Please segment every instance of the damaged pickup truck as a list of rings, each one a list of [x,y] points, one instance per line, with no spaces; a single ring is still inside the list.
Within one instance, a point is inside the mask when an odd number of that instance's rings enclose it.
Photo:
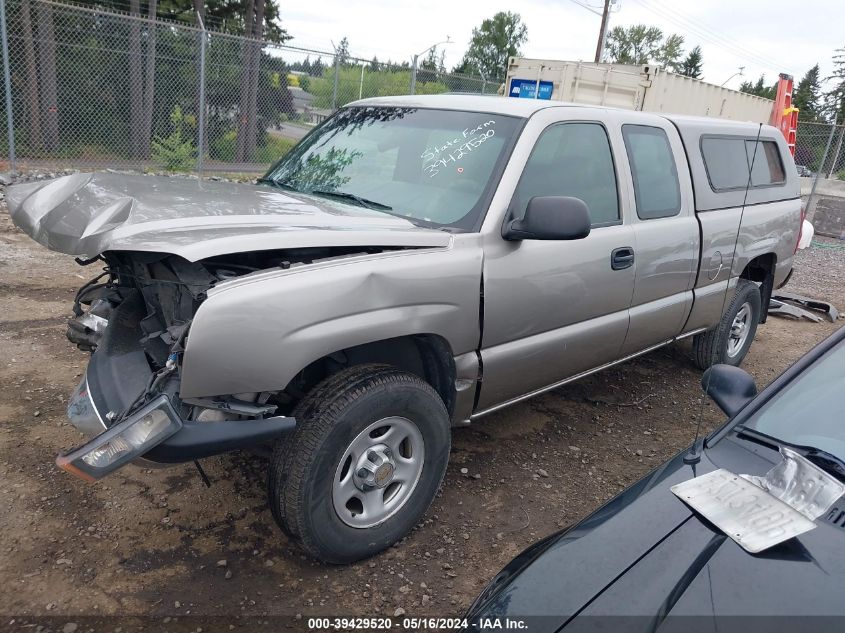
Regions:
[[[79,174],[9,187],[6,198],[15,224],[49,249],[70,254],[99,273],[77,293],[67,337],[92,357],[68,408],[69,420],[91,439],[56,460],[63,469],[92,482],[131,462],[187,462],[241,448],[272,446],[268,502],[280,527],[315,557],[340,564],[372,555],[405,536],[430,506],[447,468],[451,428],[684,337],[692,337],[696,365],[742,362],[771,295],[789,276],[802,220],[797,173],[783,136],[773,127],[516,99],[458,96],[382,98],[351,103],[313,131],[254,185],[112,174]]]

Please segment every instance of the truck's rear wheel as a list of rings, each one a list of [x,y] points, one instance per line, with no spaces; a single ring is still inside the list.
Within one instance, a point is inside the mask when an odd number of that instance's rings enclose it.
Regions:
[[[308,553],[326,562],[346,563],[370,556],[393,544],[414,527],[431,503],[445,474],[450,446],[450,422],[445,406],[433,388],[415,375],[385,365],[364,365],[345,370],[329,378],[316,388],[296,410],[297,429],[293,437],[277,446],[271,466],[269,501],[275,518],[286,533],[297,538]]]
[[[761,296],[759,288],[755,283],[745,279],[739,279],[733,299],[728,306],[718,326],[695,336],[693,340],[694,362],[699,369],[706,369],[715,364],[725,364],[739,366],[745,357],[754,339],[761,314]]]

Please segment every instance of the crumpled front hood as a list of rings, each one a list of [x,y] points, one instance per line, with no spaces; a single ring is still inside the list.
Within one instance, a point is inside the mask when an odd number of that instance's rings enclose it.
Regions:
[[[328,200],[288,193],[266,185],[206,181],[184,178],[152,177],[111,173],[80,174],[50,180],[20,184],[7,188],[6,196],[10,213],[15,224],[40,243],[53,250],[72,255],[90,257],[106,251],[126,250],[171,253],[192,261],[223,254],[274,249],[340,246],[428,247],[447,246],[451,236],[441,231],[419,227],[404,219],[380,212]]]

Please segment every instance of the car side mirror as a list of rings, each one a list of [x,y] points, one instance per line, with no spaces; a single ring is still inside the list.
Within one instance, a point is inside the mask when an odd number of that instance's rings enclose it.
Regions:
[[[507,240],[522,240],[526,239],[547,240],[571,240],[582,239],[589,235],[591,228],[591,220],[589,210],[585,202],[579,198],[558,196],[538,196],[530,199],[522,218],[512,220],[504,226],[503,237]]]
[[[746,371],[734,366],[723,364],[716,364],[706,370],[702,378],[702,388],[730,418],[737,413],[751,400],[757,395],[757,388],[751,375]]]

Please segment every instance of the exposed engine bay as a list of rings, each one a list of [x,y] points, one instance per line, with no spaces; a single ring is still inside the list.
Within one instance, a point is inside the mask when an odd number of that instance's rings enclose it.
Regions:
[[[375,248],[364,250],[356,248],[321,248],[245,253],[192,262],[175,255],[146,252],[109,252],[89,260],[76,260],[82,265],[105,264],[102,272],[79,289],[73,307],[75,318],[68,321],[67,338],[82,350],[94,353],[101,346],[113,320],[120,320],[119,328],[123,334],[118,338],[114,331],[110,341],[112,349],[134,344],[142,350],[151,375],[146,388],[136,389],[141,392],[125,412],[113,411],[115,421],[157,393],[166,392],[177,406],[182,405],[185,415],[193,407],[192,418],[202,420],[229,419],[234,414],[245,417],[258,417],[272,413],[278,408],[270,400],[283,404],[295,399],[289,395],[268,393],[223,394],[218,398],[184,403],[178,398],[179,369],[192,319],[211,288],[243,276],[275,269],[287,269],[326,260],[380,252],[385,249]],[[126,375],[120,383],[138,382]],[[294,393],[300,390],[292,385]]]

